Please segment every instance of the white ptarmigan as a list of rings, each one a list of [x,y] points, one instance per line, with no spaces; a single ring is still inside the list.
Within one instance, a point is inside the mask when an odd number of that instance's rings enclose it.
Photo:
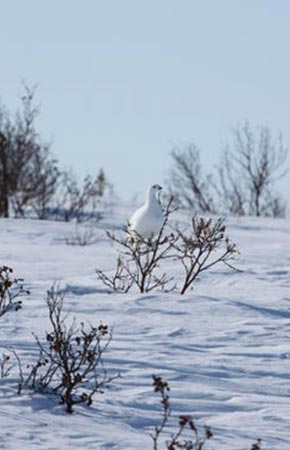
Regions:
[[[156,193],[160,191],[162,187],[156,184],[149,187],[147,194],[147,199],[144,205],[137,209],[133,214],[129,222],[129,226],[128,230],[132,236],[140,236],[144,239],[152,239],[154,235],[158,233],[162,225],[164,219],[164,215],[161,206],[158,201],[156,197]]]

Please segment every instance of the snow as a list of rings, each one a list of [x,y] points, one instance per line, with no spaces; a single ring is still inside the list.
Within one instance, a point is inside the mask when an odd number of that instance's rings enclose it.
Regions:
[[[215,436],[206,447],[209,450],[246,450],[258,436],[263,439],[263,450],[290,450],[290,411],[289,406],[290,384],[290,291],[290,224],[285,220],[247,218],[227,220],[228,232],[232,240],[238,244],[241,254],[237,265],[242,272],[233,272],[225,267],[215,268],[203,274],[193,290],[182,296],[176,293],[124,294],[109,294],[96,276],[95,268],[112,269],[116,254],[105,234],[106,229],[121,229],[131,211],[120,207],[97,226],[98,243],[86,246],[67,245],[67,236],[74,232],[74,224],[39,221],[0,219],[1,263],[13,267],[15,276],[22,276],[32,295],[25,299],[23,310],[8,313],[0,319],[0,354],[5,347],[13,347],[26,363],[36,358],[37,350],[32,333],[42,337],[49,328],[44,294],[56,281],[66,290],[65,309],[71,316],[97,324],[101,321],[113,328],[113,340],[104,358],[107,369],[112,374],[120,371],[122,378],[114,381],[103,394],[98,396],[91,407],[77,406],[73,415],[67,415],[55,397],[47,397],[24,390],[20,396],[16,394],[17,369],[8,377],[0,380],[0,449],[46,450],[63,449],[92,449],[145,450],[152,449],[150,434],[161,417],[161,409],[158,396],[152,390],[152,374],[160,375],[169,381],[171,388],[170,395],[173,413],[168,430],[169,434],[175,429],[176,417],[180,414],[191,414],[199,426],[210,425]],[[177,278],[183,276],[181,267],[176,273]],[[172,270],[172,261],[167,270]]]

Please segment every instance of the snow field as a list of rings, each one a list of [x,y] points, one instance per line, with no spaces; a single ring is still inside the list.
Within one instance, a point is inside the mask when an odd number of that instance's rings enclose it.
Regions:
[[[32,361],[38,352],[31,332],[43,337],[49,328],[44,294],[55,281],[66,289],[65,310],[79,321],[86,320],[97,324],[101,321],[113,328],[113,341],[104,357],[107,370],[113,374],[119,372],[123,376],[111,384],[103,395],[96,397],[92,407],[77,406],[74,415],[67,415],[54,397],[47,397],[26,391],[20,396],[16,395],[16,372],[0,381],[0,449],[92,449],[145,450],[152,448],[150,433],[161,417],[159,399],[152,389],[152,374],[160,375],[168,381],[171,387],[170,395],[173,412],[168,431],[173,432],[178,414],[191,414],[201,428],[204,423],[211,426],[214,436],[207,446],[208,450],[246,450],[257,437],[263,438],[263,450],[290,450],[289,411],[290,375],[290,254],[290,224],[283,220],[261,219],[231,219],[227,221],[229,235],[241,251],[240,259],[236,264],[242,272],[233,272],[225,267],[215,268],[203,274],[193,290],[182,296],[177,293],[164,294],[156,291],[149,294],[108,294],[95,275],[95,269],[110,270],[116,255],[105,235],[104,229],[120,229],[129,212],[121,207],[113,217],[99,224],[97,231],[99,238],[96,244],[84,247],[67,245],[65,237],[75,229],[73,224],[24,220],[0,219],[1,263],[12,266],[15,276],[23,277],[32,294],[25,300],[22,311],[8,313],[0,319],[0,348],[13,347],[25,362]],[[177,270],[170,261],[167,269],[175,272],[177,277],[182,277],[182,269]]]

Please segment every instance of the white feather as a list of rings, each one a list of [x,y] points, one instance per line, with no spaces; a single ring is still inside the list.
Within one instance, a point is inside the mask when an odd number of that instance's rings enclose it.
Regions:
[[[159,185],[152,185],[148,190],[147,194],[147,198],[145,204],[136,210],[129,221],[129,231],[131,235],[140,236],[145,239],[151,239],[154,235],[158,234],[162,225],[164,219],[164,215],[161,206],[158,201],[156,197],[156,193],[162,189]]]

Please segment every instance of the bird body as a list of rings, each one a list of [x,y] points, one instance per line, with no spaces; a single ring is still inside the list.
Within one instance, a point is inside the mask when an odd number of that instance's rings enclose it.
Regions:
[[[158,201],[156,197],[156,193],[163,189],[158,185],[153,185],[148,189],[147,198],[145,204],[136,210],[129,221],[129,230],[130,234],[136,237],[140,236],[144,239],[152,239],[155,234],[159,233],[161,227],[164,220],[164,215],[161,206]]]

